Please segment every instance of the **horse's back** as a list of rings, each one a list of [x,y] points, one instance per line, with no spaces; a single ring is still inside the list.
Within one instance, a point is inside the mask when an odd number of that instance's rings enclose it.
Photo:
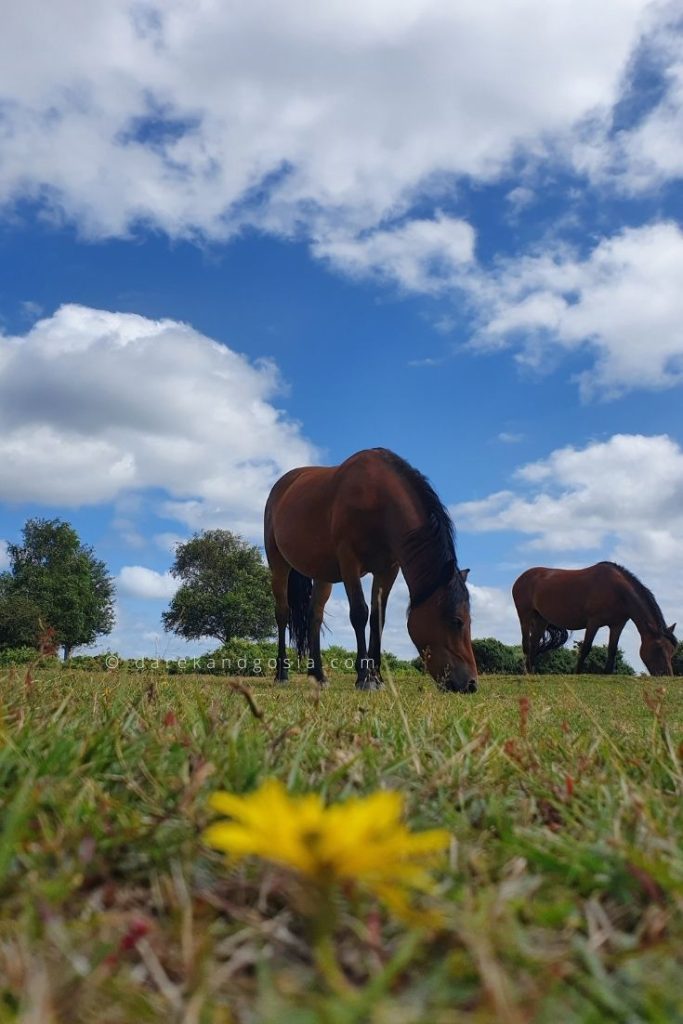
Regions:
[[[391,494],[391,484],[393,476],[381,449],[366,449],[352,455],[336,468],[334,476],[335,496],[339,501],[337,512],[357,514],[370,512],[379,515],[385,509]]]
[[[305,520],[314,515],[320,524],[321,514],[331,518],[350,511],[355,514],[371,511],[378,511],[387,504],[387,466],[382,449],[367,449],[354,454],[337,466],[326,467],[316,466],[298,468],[290,471],[278,480],[271,491],[266,507],[266,518],[298,515]]]
[[[400,500],[401,495],[392,495],[392,487],[396,487],[395,476],[382,449],[367,449],[354,454],[336,467],[304,467],[285,474],[274,486],[267,502],[265,515],[266,549],[275,545],[291,565],[308,575],[333,582],[340,578],[338,557],[341,547],[353,550],[363,571],[373,571],[391,560],[386,548],[387,515],[394,499]]]
[[[535,612],[555,625],[572,629],[584,628],[588,619],[597,616],[605,618],[605,625],[613,614],[619,617],[622,613],[622,602],[620,596],[624,585],[622,578],[612,563],[602,562],[589,567],[580,569],[563,569],[536,567],[528,570],[518,578],[513,586],[513,596],[518,612]]]

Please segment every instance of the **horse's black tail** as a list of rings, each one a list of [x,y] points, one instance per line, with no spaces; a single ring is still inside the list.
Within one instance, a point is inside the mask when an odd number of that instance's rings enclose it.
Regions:
[[[312,579],[303,575],[294,569],[290,569],[288,585],[289,625],[290,641],[294,646],[300,659],[307,657],[309,646],[309,618],[311,605],[312,587]]]
[[[567,641],[569,637],[569,631],[564,628],[555,626],[546,621],[546,627],[538,648],[538,656],[555,650],[563,646]]]

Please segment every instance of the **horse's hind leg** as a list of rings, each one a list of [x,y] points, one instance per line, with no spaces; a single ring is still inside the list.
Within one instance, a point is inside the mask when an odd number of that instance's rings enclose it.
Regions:
[[[605,674],[613,674],[614,670],[619,640],[626,623],[620,623],[610,627],[610,633],[609,638],[607,658],[604,670]]]
[[[527,644],[526,657],[527,671],[534,674],[535,668],[536,660],[541,642],[546,629],[546,622],[538,613],[534,612],[531,617],[527,635]]]
[[[357,646],[357,653],[355,665],[357,674],[356,688],[362,690],[372,690],[377,688],[377,684],[370,670],[365,634],[369,613],[365,599],[360,578],[349,585],[345,584],[350,607],[350,620],[355,633]]]
[[[519,613],[522,638],[522,646],[525,662],[525,669],[528,674],[534,672],[534,664],[536,652],[531,650],[531,636],[535,617],[533,613],[529,614],[525,614]]]
[[[288,682],[288,664],[286,646],[286,631],[289,619],[288,588],[288,582],[290,567],[276,547],[270,545],[267,551],[269,564],[271,569],[271,582],[275,605],[275,612],[278,631],[278,650],[275,680],[281,683]]]
[[[532,669],[530,662],[529,654],[530,650],[529,645],[529,629],[526,625],[522,625],[522,648],[524,656],[524,666],[526,673],[531,673]]]
[[[321,686],[327,685],[327,680],[322,663],[320,644],[320,637],[325,605],[330,596],[332,589],[332,584],[317,580],[313,584],[309,625],[309,648],[310,656],[313,661],[313,666],[308,672],[309,676],[314,676]]]

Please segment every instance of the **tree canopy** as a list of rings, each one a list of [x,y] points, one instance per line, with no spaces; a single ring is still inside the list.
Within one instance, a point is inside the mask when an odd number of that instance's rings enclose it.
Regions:
[[[0,649],[7,648],[37,647],[41,628],[39,607],[29,597],[13,592],[13,578],[11,572],[3,572],[0,576]]]
[[[265,640],[273,635],[275,622],[269,570],[263,561],[259,549],[227,530],[216,529],[195,534],[191,539],[177,546],[171,574],[180,581],[180,586],[162,617],[165,629],[191,641],[211,636],[226,645],[235,639]]]
[[[92,644],[98,636],[110,633],[114,622],[114,583],[104,563],[96,558],[92,548],[82,543],[75,529],[69,524],[58,519],[37,519],[28,519],[23,529],[23,544],[8,544],[10,567],[0,580],[0,646],[17,646],[21,644],[37,646],[41,630],[53,629],[57,644],[62,647],[66,660],[75,647]]]

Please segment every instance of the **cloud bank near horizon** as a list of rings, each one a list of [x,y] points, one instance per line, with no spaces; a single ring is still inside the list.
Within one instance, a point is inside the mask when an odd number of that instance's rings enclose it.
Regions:
[[[317,461],[317,451],[296,422],[273,405],[283,386],[273,362],[254,362],[182,323],[68,305],[36,323],[24,336],[4,337],[0,355],[0,486],[5,500],[71,508],[113,502],[144,492],[156,492],[158,514],[193,528],[226,525],[251,537],[260,535],[263,503],[272,483],[290,467]]]

